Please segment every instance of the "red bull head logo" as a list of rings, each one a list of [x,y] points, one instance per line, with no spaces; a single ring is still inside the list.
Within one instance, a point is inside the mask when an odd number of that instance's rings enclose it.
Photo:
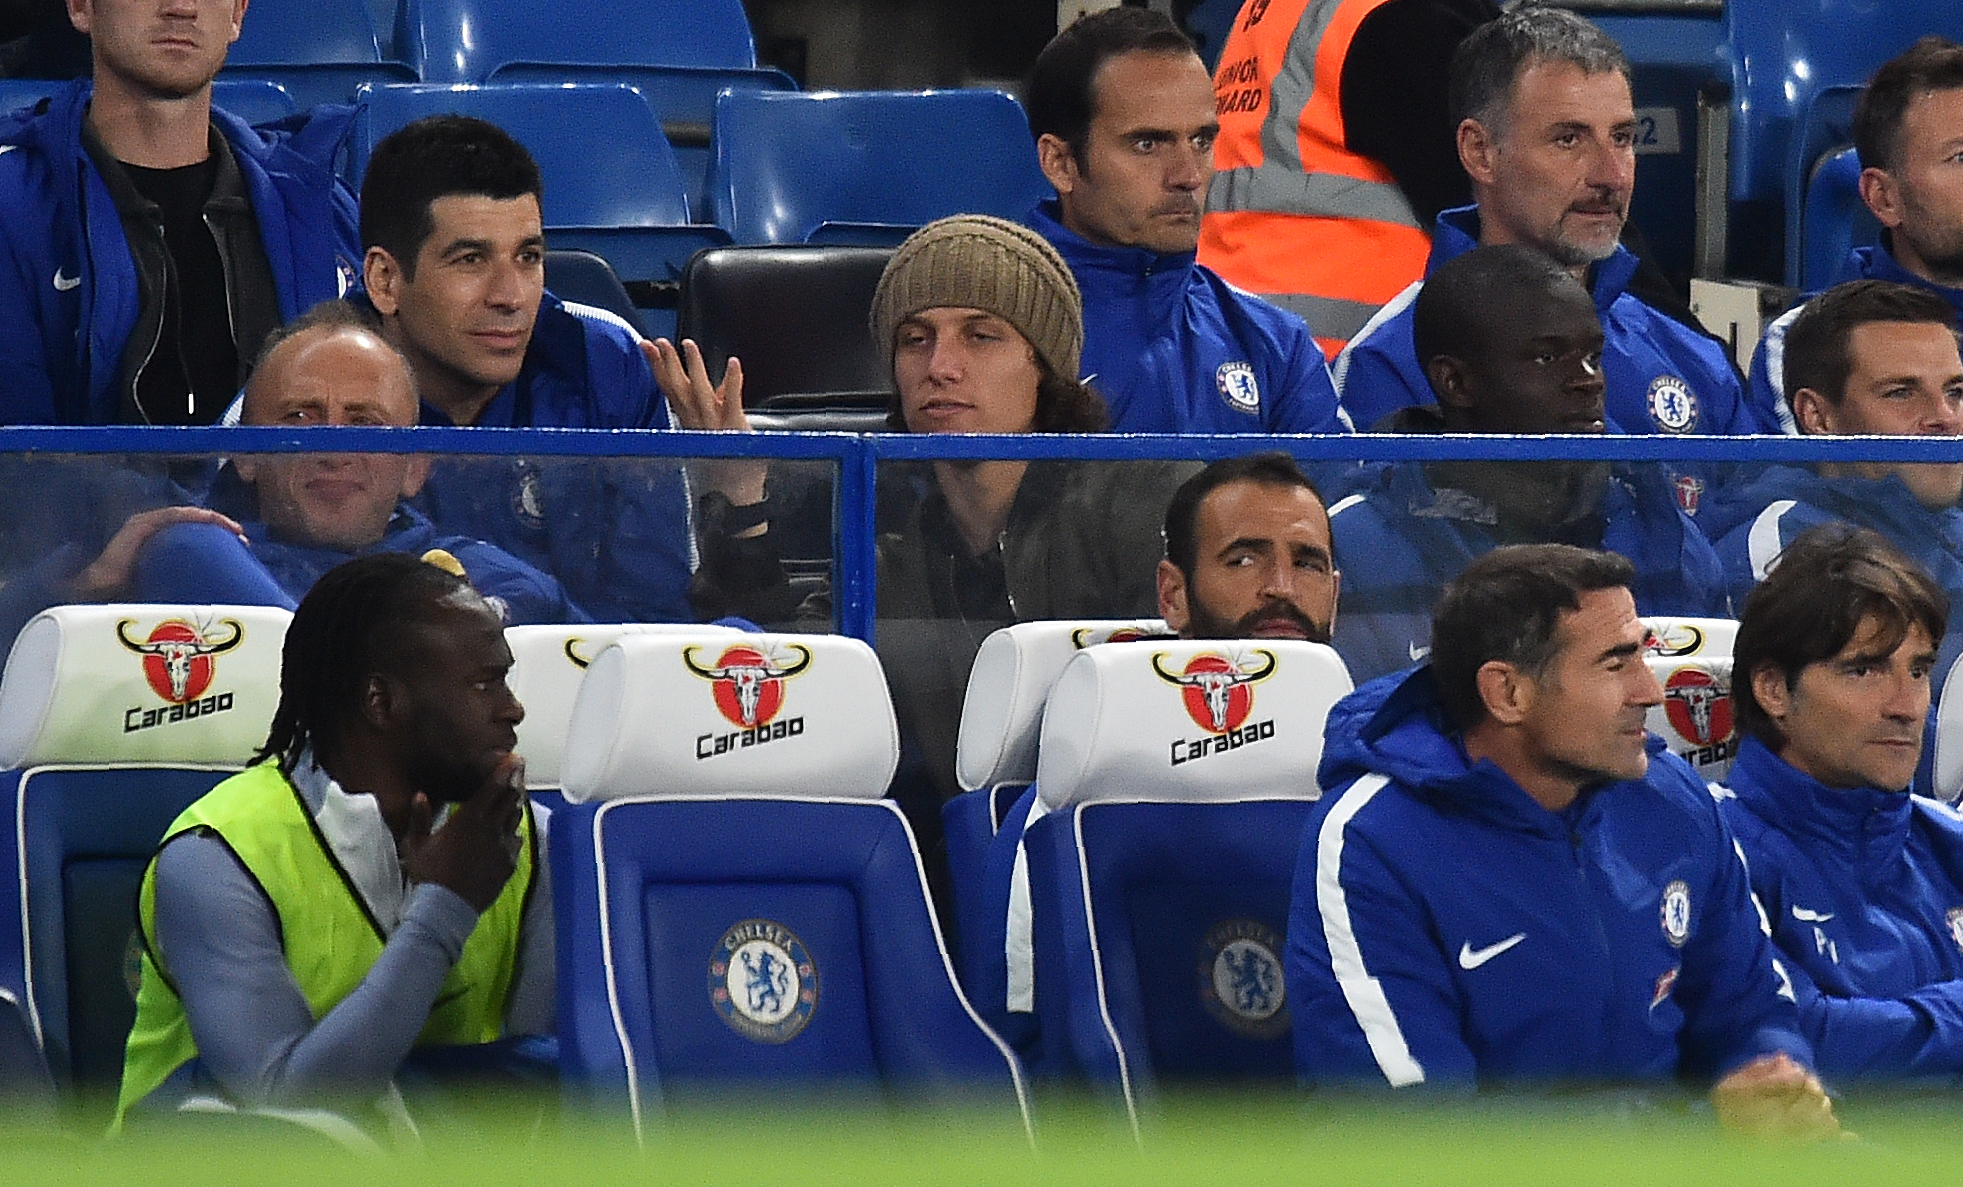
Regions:
[[[1697,654],[1702,650],[1706,641],[1704,631],[1694,624],[1681,622],[1667,623],[1661,631],[1654,629],[1646,631],[1643,647],[1646,653],[1666,657],[1677,657]]]
[[[784,696],[783,681],[809,668],[812,658],[809,649],[795,644],[785,645],[785,650],[796,653],[796,659],[787,662],[747,644],[739,644],[725,649],[712,666],[703,666],[695,656],[696,648],[692,646],[683,649],[683,662],[693,674],[713,682],[713,695],[718,709],[727,721],[742,730],[753,730],[770,723],[782,706]]]
[[[211,684],[215,673],[215,657],[237,647],[244,637],[243,625],[232,619],[221,620],[231,633],[221,638],[208,628],[202,629],[183,619],[169,619],[155,626],[141,642],[131,637],[128,629],[135,624],[132,619],[119,620],[116,629],[118,640],[128,649],[141,655],[146,681],[159,697],[172,704],[186,704],[202,697]]]
[[[1683,667],[1672,673],[1664,684],[1665,710],[1672,727],[1686,741],[1697,747],[1709,747],[1730,739],[1734,726],[1729,688],[1708,672],[1696,667]]]
[[[1272,675],[1278,661],[1271,651],[1258,650],[1251,653],[1253,666],[1246,666],[1250,660],[1237,661],[1219,653],[1205,652],[1193,656],[1178,673],[1169,672],[1163,665],[1166,653],[1155,653],[1151,659],[1153,670],[1162,680],[1180,687],[1186,711],[1198,726],[1214,734],[1223,734],[1239,729],[1251,713],[1253,705],[1253,684]]]

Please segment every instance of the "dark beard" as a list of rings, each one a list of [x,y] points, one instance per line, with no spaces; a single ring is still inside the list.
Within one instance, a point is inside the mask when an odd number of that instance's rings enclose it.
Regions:
[[[1189,598],[1189,621],[1185,636],[1197,639],[1251,639],[1259,627],[1270,622],[1281,621],[1293,624],[1301,629],[1309,642],[1329,643],[1330,631],[1326,625],[1316,623],[1291,603],[1271,599],[1234,622],[1227,622],[1211,613],[1206,607]]]

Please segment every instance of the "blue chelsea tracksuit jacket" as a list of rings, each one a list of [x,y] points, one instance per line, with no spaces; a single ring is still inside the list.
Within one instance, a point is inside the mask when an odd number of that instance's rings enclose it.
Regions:
[[[1496,547],[1487,506],[1461,491],[1433,489],[1420,462],[1366,465],[1344,496],[1331,503],[1332,544],[1344,577],[1338,627],[1331,640],[1359,683],[1423,660],[1430,650],[1432,609],[1439,594],[1472,560]],[[1569,541],[1618,552],[1636,564],[1633,592],[1640,612],[1650,615],[1726,616],[1728,607],[1718,560],[1697,525],[1684,514],[1655,466],[1635,465],[1617,468],[1596,510],[1604,527],[1599,541]]]
[[[1624,291],[1638,265],[1637,258],[1619,245],[1614,255],[1593,266],[1590,287],[1606,338],[1603,359],[1607,385],[1606,412],[1614,432],[1729,435],[1786,432],[1779,405],[1752,406],[1722,346]],[[1413,334],[1414,305],[1421,281],[1385,306],[1344,350],[1333,368],[1341,402],[1358,428],[1366,430],[1400,407],[1436,402],[1417,357]],[[1479,220],[1476,205],[1440,213],[1425,273],[1478,246]]]
[[[1161,255],[1140,247],[1103,247],[1086,241],[1057,222],[1055,202],[1035,208],[1025,222],[1057,249],[1073,272],[1082,293],[1085,336],[1082,369],[1109,406],[1113,431],[1164,433],[1347,433],[1321,350],[1299,316],[1239,290],[1196,261],[1195,252]]]
[[[1729,775],[1730,797],[1720,805],[1747,858],[1750,880],[1792,977],[1803,1027],[1827,1075],[1956,1079],[1963,1070],[1963,817],[1935,800],[1867,787],[1830,789],[1786,764],[1755,738],[1745,738]]]
[[[1746,874],[1712,796],[1693,772],[1652,739],[1647,777],[1592,788],[1561,813],[1547,811],[1488,760],[1470,765],[1444,713],[1429,666],[1358,688],[1332,710],[1319,774],[1327,793],[1305,826],[1287,936],[1286,986],[1300,1076],[1312,1084],[1468,1087],[1512,1083],[1655,1081],[1682,1075],[1712,1080],[1763,1054],[1781,1050],[1810,1065],[1786,971],[1778,964],[1747,891]]]
[[[0,117],[0,296],[0,323],[11,345],[0,353],[0,424],[113,424],[119,415],[117,385],[124,348],[138,320],[140,295],[137,271],[112,197],[82,143],[83,118],[93,88],[84,80],[58,91],[39,115],[29,108]],[[355,200],[331,173],[333,156],[352,123],[353,108],[323,107],[260,131],[215,107],[210,119],[232,147],[271,268],[283,322],[343,293],[358,274],[360,257]]]

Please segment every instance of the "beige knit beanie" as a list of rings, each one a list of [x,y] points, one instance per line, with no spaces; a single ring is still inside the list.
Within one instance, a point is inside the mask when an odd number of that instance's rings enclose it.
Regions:
[[[1019,331],[1056,375],[1070,382],[1079,378],[1083,338],[1081,297],[1073,275],[1053,247],[1033,231],[1003,219],[981,215],[959,215],[929,223],[904,241],[887,263],[873,298],[869,322],[888,374],[892,371],[896,331],[904,318],[934,307],[975,307],[1004,318]]]

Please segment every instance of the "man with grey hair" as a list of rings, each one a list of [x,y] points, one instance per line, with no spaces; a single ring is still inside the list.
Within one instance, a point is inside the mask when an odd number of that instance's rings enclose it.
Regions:
[[[1610,430],[1629,433],[1732,434],[1781,431],[1786,425],[1776,410],[1748,404],[1738,374],[1718,342],[1673,319],[1628,290],[1639,261],[1620,243],[1634,180],[1635,121],[1627,59],[1615,42],[1587,21],[1565,10],[1527,5],[1468,35],[1453,58],[1450,87],[1459,158],[1471,181],[1475,204],[1440,214],[1426,271],[1481,245],[1524,244],[1552,256],[1590,290],[1607,335],[1603,356]],[[1334,369],[1342,402],[1359,427],[1370,426],[1401,407],[1433,401],[1413,344],[1412,317],[1419,281],[1381,310],[1344,351]],[[1680,499],[1693,512],[1702,481],[1688,473],[1677,477]]]

